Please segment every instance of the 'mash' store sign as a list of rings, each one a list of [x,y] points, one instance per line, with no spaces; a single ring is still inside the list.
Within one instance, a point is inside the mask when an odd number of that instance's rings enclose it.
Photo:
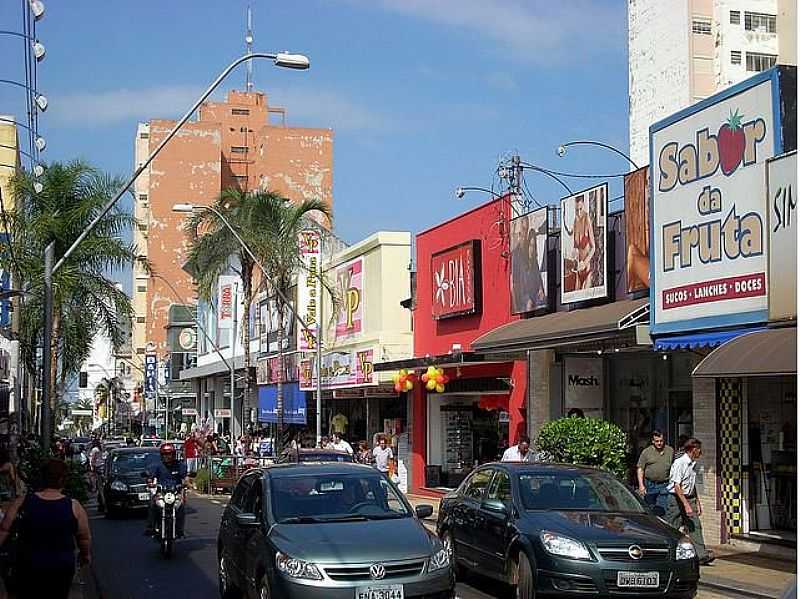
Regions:
[[[725,91],[715,96],[716,102],[698,104],[651,127],[651,147],[654,164],[652,182],[651,276],[652,330],[657,333],[724,326],[765,320],[767,305],[767,238],[765,160],[775,154],[780,137],[776,130],[776,111],[773,82],[766,74],[752,79],[752,84]]]

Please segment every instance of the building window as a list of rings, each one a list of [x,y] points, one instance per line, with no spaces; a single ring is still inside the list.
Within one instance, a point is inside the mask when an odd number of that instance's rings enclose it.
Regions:
[[[141,134],[140,132],[139,138],[144,140],[145,139],[149,139],[149,133],[147,132],[142,132]]]
[[[763,13],[755,13],[746,11],[744,19],[745,25],[745,29],[749,31],[754,31],[764,33],[776,33],[776,16]]]
[[[706,35],[711,35],[711,20],[703,18],[694,18],[692,24],[692,29],[693,33],[697,34]]]
[[[776,64],[777,59],[776,55],[751,52],[746,52],[746,70],[750,72],[760,72],[768,69],[772,67]]]
[[[147,290],[147,289],[146,285],[138,285],[137,288],[137,292],[146,292]]]
[[[231,149],[231,153],[234,154],[245,154],[249,151],[247,146],[232,146]]]
[[[741,51],[731,51],[731,64],[738,65],[742,64],[741,63],[742,55]]]
[[[146,317],[141,316],[136,318],[136,322],[139,323],[145,323],[146,321]]]
[[[237,109],[235,108],[231,110],[231,114],[237,116],[248,116],[250,113],[249,109]]]
[[[730,24],[735,25],[740,25],[741,21],[741,12],[739,11],[732,11],[734,10],[730,11]]]

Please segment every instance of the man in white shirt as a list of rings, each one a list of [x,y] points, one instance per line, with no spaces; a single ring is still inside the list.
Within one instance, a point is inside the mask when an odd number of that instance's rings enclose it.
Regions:
[[[525,435],[521,435],[518,440],[518,444],[505,450],[501,460],[503,462],[524,462],[526,463],[535,461],[534,453],[530,449],[530,438]]]
[[[332,446],[334,450],[340,451],[344,451],[353,456],[354,451],[351,445],[346,441],[342,437],[340,433],[334,433],[333,438],[333,442]]]
[[[388,446],[386,436],[380,436],[379,445],[374,448],[373,451],[375,466],[378,470],[384,473],[388,473],[389,469],[390,461],[394,459],[392,448]]]
[[[683,528],[694,544],[701,565],[710,564],[715,558],[713,552],[707,551],[704,542],[701,520],[702,506],[697,497],[696,486],[696,469],[697,463],[702,454],[701,441],[691,437],[684,445],[684,454],[674,461],[671,467],[667,490],[669,495],[666,512],[666,520],[678,529]]]

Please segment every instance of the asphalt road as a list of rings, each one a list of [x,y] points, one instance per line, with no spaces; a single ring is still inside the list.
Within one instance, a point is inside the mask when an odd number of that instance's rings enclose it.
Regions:
[[[177,544],[174,557],[169,561],[162,558],[155,542],[143,536],[145,514],[143,512],[116,519],[107,519],[90,505],[89,514],[93,537],[94,566],[99,594],[102,599],[151,599],[155,596],[172,597],[189,597],[193,599],[213,599],[218,597],[217,582],[216,541],[219,522],[227,497],[222,496],[212,499],[196,496],[190,496],[187,512],[186,530],[187,538]],[[471,575],[466,581],[459,583],[458,594],[461,599],[496,599],[504,596],[498,589],[497,583]],[[698,595],[698,599],[715,599],[723,596],[702,591]]]

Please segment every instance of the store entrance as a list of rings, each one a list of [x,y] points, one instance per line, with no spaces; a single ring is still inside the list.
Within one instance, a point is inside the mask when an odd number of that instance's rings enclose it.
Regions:
[[[480,396],[451,396],[432,394],[428,396],[428,455],[426,473],[426,487],[431,488],[451,489],[457,487],[477,465],[499,460],[508,444],[508,399],[490,402],[482,401]]]
[[[750,532],[760,534],[766,537],[784,540],[796,538],[797,486],[797,440],[796,417],[797,412],[796,377],[765,377],[747,379],[747,429],[745,454],[747,458],[745,470],[749,473],[747,499]]]

